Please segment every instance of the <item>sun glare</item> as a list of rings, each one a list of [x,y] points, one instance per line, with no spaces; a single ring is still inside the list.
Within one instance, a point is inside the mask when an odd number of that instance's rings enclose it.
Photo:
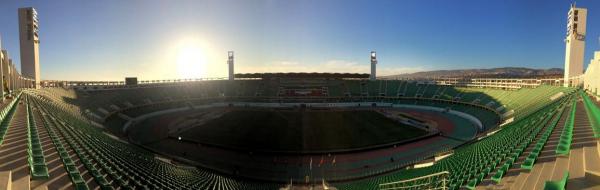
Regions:
[[[176,59],[177,67],[177,73],[179,77],[184,78],[198,78],[205,77],[206,72],[207,68],[207,60],[205,55],[203,49],[198,46],[191,45],[187,45],[182,47],[178,50]]]

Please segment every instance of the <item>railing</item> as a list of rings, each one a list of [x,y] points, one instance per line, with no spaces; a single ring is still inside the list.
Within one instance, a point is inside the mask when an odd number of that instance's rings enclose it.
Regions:
[[[448,178],[450,173],[447,171],[436,173],[411,179],[394,182],[389,183],[379,184],[379,190],[395,190],[416,189],[440,190],[444,190],[448,189],[449,182]]]

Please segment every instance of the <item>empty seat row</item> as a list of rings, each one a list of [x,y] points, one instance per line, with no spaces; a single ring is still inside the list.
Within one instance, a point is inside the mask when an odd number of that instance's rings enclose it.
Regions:
[[[599,138],[600,138],[600,109],[594,102],[586,93],[582,92],[579,94],[581,94],[589,121],[594,133],[594,137]]]
[[[565,155],[569,154],[570,149],[573,136],[573,132],[575,117],[576,108],[577,104],[576,99],[573,99],[573,102],[571,106],[571,110],[566,121],[557,146],[555,152],[559,155]]]
[[[85,190],[89,188],[86,183],[83,179],[81,174],[77,168],[74,161],[70,156],[65,145],[61,141],[59,135],[55,131],[49,124],[49,123],[44,120],[43,126],[45,127],[57,152],[64,167],[72,182],[75,189],[80,190]]]
[[[8,130],[10,121],[14,115],[16,108],[14,105],[21,95],[21,93],[19,93],[9,104],[0,111],[0,120],[1,118],[0,127],[0,145],[2,145],[4,140],[4,138]]]
[[[32,112],[29,105],[27,103],[27,98],[22,102],[25,102],[26,113],[28,142],[28,150],[27,148],[28,156],[28,163],[30,167],[31,179],[45,179],[49,178],[49,174],[44,155],[44,152],[41,145],[35,121],[33,119]]]
[[[529,170],[531,170],[536,160],[546,144],[547,141],[551,135],[554,129],[558,123],[564,112],[565,108],[564,107],[560,109],[559,114],[554,118],[541,137],[537,142],[535,146],[521,166],[521,168]]]

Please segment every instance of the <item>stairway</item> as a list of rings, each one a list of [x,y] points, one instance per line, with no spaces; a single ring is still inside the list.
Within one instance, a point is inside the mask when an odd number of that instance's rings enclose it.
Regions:
[[[23,104],[17,103],[19,104],[15,104],[16,110],[12,118],[9,123],[9,127],[2,145],[0,145],[0,171],[11,171],[12,183],[12,189],[30,189],[30,173],[28,161],[27,162],[28,155],[27,151],[28,147],[27,143],[28,139],[27,133],[26,108]]]
[[[569,179],[567,183],[567,189],[585,189],[595,184],[590,184],[584,179],[585,175],[584,160],[584,148],[589,147],[596,147],[596,140],[593,136],[593,132],[588,119],[585,107],[582,102],[578,102],[576,116],[575,121],[575,125],[573,133],[573,141],[571,147],[572,149],[569,158],[569,170],[570,174]],[[600,183],[595,185],[600,188]]]

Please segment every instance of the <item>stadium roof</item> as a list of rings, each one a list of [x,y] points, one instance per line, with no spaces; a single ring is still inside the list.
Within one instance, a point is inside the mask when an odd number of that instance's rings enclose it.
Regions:
[[[235,73],[235,78],[264,78],[262,79],[269,78],[369,78],[370,74],[352,73],[237,73],[236,75]]]

